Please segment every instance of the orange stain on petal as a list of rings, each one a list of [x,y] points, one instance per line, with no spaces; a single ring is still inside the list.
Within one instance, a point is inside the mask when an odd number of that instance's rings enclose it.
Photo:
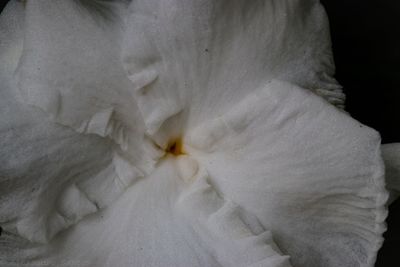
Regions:
[[[183,148],[183,142],[182,138],[175,138],[177,139],[172,139],[168,144],[166,150],[167,154],[170,154],[174,156],[185,155],[186,153]]]

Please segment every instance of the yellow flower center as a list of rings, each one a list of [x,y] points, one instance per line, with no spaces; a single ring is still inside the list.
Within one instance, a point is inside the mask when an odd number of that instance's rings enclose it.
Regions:
[[[166,151],[167,154],[170,154],[174,156],[185,155],[186,153],[183,148],[183,142],[181,137],[179,138],[178,138],[170,140],[170,141],[167,146]]]

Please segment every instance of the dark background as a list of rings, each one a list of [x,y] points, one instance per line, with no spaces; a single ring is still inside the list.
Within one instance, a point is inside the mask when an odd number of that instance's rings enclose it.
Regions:
[[[336,78],[343,86],[347,97],[346,108],[353,117],[365,124],[374,128],[380,132],[384,143],[400,142],[400,127],[395,127],[400,124],[400,0],[320,0],[326,8],[330,21],[334,55],[337,68]],[[399,266],[397,254],[400,254],[400,201],[398,200],[389,207],[389,216],[387,220],[388,230],[384,235],[385,242],[378,255],[376,267],[395,267]],[[0,0],[0,12],[8,1]]]

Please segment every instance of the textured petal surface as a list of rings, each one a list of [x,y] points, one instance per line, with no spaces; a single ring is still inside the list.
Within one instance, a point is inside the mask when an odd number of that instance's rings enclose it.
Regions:
[[[378,133],[354,120],[310,92],[285,82],[272,81],[234,106],[227,113],[196,128],[188,136],[186,150],[208,170],[212,182],[225,198],[230,199],[255,215],[267,229],[271,229],[278,244],[289,255],[294,266],[373,266],[376,254],[382,243],[381,233],[385,230],[384,220],[386,216],[385,203],[387,199],[387,193],[384,187],[384,170],[380,152],[380,138]]]
[[[22,53],[24,30],[24,19],[26,11],[22,3],[15,1],[9,4],[2,14],[0,24],[1,32],[0,77],[2,81],[0,95],[0,111],[5,115],[0,117],[0,184],[1,207],[0,220],[3,227],[10,232],[16,233],[29,240],[37,242],[46,242],[61,230],[77,222],[86,215],[94,212],[110,203],[124,192],[125,188],[143,175],[141,170],[132,165],[120,155],[120,149],[111,141],[95,135],[82,135],[71,129],[50,121],[48,116],[41,110],[17,101],[15,97],[17,86],[14,75]],[[46,1],[33,1],[39,4]]]
[[[329,77],[333,69],[325,14],[318,1],[215,1],[172,1],[136,1],[132,4],[124,46],[124,65],[133,84],[133,89],[149,135],[161,146],[165,146],[171,136],[182,134],[186,150],[210,173],[211,181],[226,199],[230,199],[254,213],[267,229],[271,229],[295,266],[372,266],[381,243],[386,213],[384,205],[388,197],[384,187],[384,172],[380,151],[380,135],[357,122],[316,96],[292,84],[308,88],[315,92],[322,88],[334,98],[326,98],[333,103],[340,102],[341,94],[338,85]],[[277,82],[272,79],[286,80],[292,83]]]
[[[27,103],[38,107],[50,114],[53,119],[59,123],[71,127],[80,133],[95,134],[112,140],[121,148],[116,152],[127,159],[141,171],[148,172],[152,167],[152,155],[147,155],[143,146],[143,122],[140,116],[135,102],[129,91],[130,83],[124,72],[120,59],[120,45],[122,31],[123,9],[124,5],[120,1],[116,1],[108,7],[113,16],[103,17],[90,13],[76,1],[50,0],[28,1],[25,6],[25,28],[23,53],[17,70],[18,82],[21,99]]]
[[[33,265],[45,262],[53,266],[69,264],[83,266],[245,266],[289,267],[288,256],[280,256],[279,250],[274,244],[270,233],[266,231],[253,219],[251,226],[247,226],[242,219],[245,215],[244,211],[240,211],[238,206],[230,202],[226,202],[218,196],[212,187],[200,172],[195,184],[186,184],[179,176],[174,159],[166,158],[153,173],[130,188],[122,197],[106,210],[83,220],[74,227],[55,238],[47,247],[33,248],[25,253],[24,257],[30,259],[28,262]]]
[[[212,1],[208,0],[133,0],[127,10],[124,1],[96,1],[110,4],[108,13],[90,14],[79,1],[43,0],[26,2],[24,10],[19,2],[12,2],[0,19],[0,41],[0,61],[7,63],[0,67],[1,90],[0,112],[11,115],[0,117],[0,186],[0,223],[5,226],[5,237],[0,240],[0,255],[5,264],[109,266],[241,266],[296,267],[373,266],[376,254],[382,242],[387,194],[384,188],[384,173],[379,134],[357,122],[331,104],[342,107],[344,98],[340,87],[332,77],[334,69],[330,47],[328,27],[324,10],[317,0]],[[50,242],[44,246],[27,240],[38,242]],[[16,102],[16,95],[25,103]]]
[[[328,26],[324,10],[318,1],[308,0],[280,1],[276,0],[260,1],[217,1],[203,0],[199,1],[173,0],[166,1],[144,0],[132,2],[123,47],[124,66],[134,86],[134,93],[145,121],[149,133],[154,136],[165,121],[173,117],[178,120],[171,131],[171,120],[164,126],[172,132],[178,128],[190,127],[212,115],[224,113],[231,105],[238,102],[254,89],[272,78],[286,80],[316,91],[320,90],[330,92],[332,98],[326,98],[334,102],[343,100],[340,87],[332,77],[334,67],[330,47]],[[185,120],[185,115],[190,117],[189,121]],[[166,129],[159,131],[165,134]],[[164,144],[160,137],[160,145]]]

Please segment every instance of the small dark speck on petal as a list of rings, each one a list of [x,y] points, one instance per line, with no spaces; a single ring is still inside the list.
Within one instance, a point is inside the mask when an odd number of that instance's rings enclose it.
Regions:
[[[206,47],[205,52],[209,52],[209,51]]]
[[[0,237],[1,235],[3,230],[0,226]]]

